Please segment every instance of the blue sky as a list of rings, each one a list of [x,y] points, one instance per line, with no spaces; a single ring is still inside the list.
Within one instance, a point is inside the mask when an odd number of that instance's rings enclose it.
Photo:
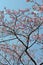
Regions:
[[[6,7],[10,9],[15,9],[15,10],[27,8],[31,6],[31,2],[30,4],[25,2],[27,1],[25,0],[0,0],[0,9],[4,9],[2,8]],[[36,0],[37,2],[41,4],[41,0]]]
[[[0,9],[2,9],[6,6],[8,8],[17,10],[20,9],[27,8],[28,6],[28,2],[27,4],[25,0],[0,0]]]

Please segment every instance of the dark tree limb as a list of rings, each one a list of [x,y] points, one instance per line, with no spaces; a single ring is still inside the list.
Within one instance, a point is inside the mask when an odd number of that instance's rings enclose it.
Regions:
[[[25,51],[26,53],[30,59],[31,59],[34,64],[35,65],[37,65],[36,61],[33,59],[27,51],[26,49]]]

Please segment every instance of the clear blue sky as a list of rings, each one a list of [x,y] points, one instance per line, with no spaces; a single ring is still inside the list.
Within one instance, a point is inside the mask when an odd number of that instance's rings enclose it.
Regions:
[[[6,6],[8,8],[17,10],[23,8],[27,8],[28,6],[28,5],[25,0],[0,0],[0,9],[2,9]]]
[[[26,0],[0,0],[0,9],[3,9],[5,6],[10,9],[15,9],[15,10],[27,8],[31,6],[31,4],[27,3],[26,4]],[[36,0],[37,2],[41,4],[41,0]]]

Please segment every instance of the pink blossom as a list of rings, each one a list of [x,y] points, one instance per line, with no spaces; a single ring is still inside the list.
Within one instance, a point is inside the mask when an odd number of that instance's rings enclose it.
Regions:
[[[43,12],[43,5],[41,5],[39,11],[42,12]]]
[[[8,8],[6,11],[6,13],[11,14],[11,12]]]
[[[26,2],[30,2],[30,0],[26,0]]]

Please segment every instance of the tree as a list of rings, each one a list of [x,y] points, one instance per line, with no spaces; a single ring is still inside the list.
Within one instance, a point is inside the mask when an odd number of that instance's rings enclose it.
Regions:
[[[30,12],[31,9],[29,8],[23,9],[25,10],[20,10],[16,11],[14,10],[6,9],[6,6],[3,11],[0,11],[0,40],[1,38],[0,44],[1,42],[0,47],[0,54],[1,58],[0,61],[1,65],[6,65],[4,64],[11,65],[17,65],[15,64],[19,65],[21,64],[24,65],[37,65],[40,61],[40,64],[43,63],[41,60],[42,59],[43,60],[42,56],[41,58],[40,56],[38,60],[38,57],[36,61],[36,57],[38,56],[34,55],[40,50],[42,50],[43,46],[43,32],[42,34],[43,30],[43,15],[41,15],[43,12],[43,5],[38,4],[36,1],[32,0],[30,0],[30,3],[34,3],[34,5],[32,5],[32,12],[31,10]],[[39,47],[38,49],[38,45],[40,45]],[[4,60],[2,60],[3,57]],[[35,49],[34,47],[35,45]]]

